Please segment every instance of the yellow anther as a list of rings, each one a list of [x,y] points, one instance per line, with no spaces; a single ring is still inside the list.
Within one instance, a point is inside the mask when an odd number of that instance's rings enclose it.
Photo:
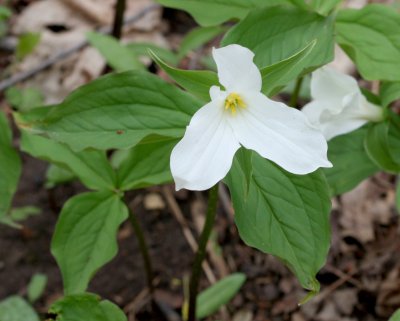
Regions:
[[[245,103],[239,94],[235,93],[232,93],[228,95],[228,96],[225,100],[225,110],[231,109],[232,114],[235,114],[237,110],[237,108],[246,108],[246,104]]]

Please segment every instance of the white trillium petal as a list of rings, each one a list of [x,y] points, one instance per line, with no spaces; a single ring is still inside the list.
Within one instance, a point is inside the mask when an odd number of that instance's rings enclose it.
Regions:
[[[327,67],[323,67],[313,72],[312,76],[311,87],[311,95],[314,100],[329,101],[334,102],[341,101],[346,95],[356,93],[361,93],[356,80],[352,77],[348,75],[339,72],[331,68]],[[338,104],[336,104],[336,108],[343,107]]]
[[[202,107],[192,118],[183,138],[174,148],[171,155],[171,171],[176,184],[176,190],[183,188],[191,190],[204,190],[209,189],[225,177],[231,167],[234,155],[240,146],[233,133],[231,128],[224,115],[223,100],[217,99]]]
[[[295,109],[288,107],[282,103],[276,102],[269,99],[261,93],[247,93],[242,95],[248,108],[240,110],[236,115],[229,118],[237,138],[242,145],[257,152],[262,156],[276,163],[289,172],[296,174],[308,174],[320,167],[331,167],[332,165],[327,158],[327,143],[320,131],[312,127],[303,113]]]
[[[218,71],[219,82],[226,88],[228,92],[233,92],[238,91],[242,92],[247,91],[261,91],[262,85],[262,78],[259,70],[253,61],[254,53],[248,49],[239,45],[231,45],[217,49],[213,48],[213,57],[216,63]]]

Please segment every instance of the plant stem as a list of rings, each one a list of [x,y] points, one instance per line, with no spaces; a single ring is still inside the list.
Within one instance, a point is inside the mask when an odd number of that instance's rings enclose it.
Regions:
[[[197,250],[192,268],[192,274],[190,279],[189,288],[189,302],[188,321],[195,321],[196,317],[196,304],[199,285],[200,278],[202,269],[202,263],[205,257],[206,253],[206,247],[211,234],[216,214],[217,203],[218,199],[218,183],[215,186],[211,188],[209,192],[208,207],[206,216],[206,220],[204,224],[203,230],[201,234]]]
[[[302,86],[304,78],[305,77],[301,77],[297,79],[295,87],[293,92],[291,98],[289,105],[289,106],[294,107],[296,108],[298,103],[298,99]]]
[[[153,280],[154,276],[149,251],[145,238],[143,231],[139,222],[135,214],[128,207],[129,211],[129,219],[132,225],[137,238],[139,244],[139,248],[143,259],[146,273],[147,285],[150,293],[152,294],[154,289],[153,284]]]
[[[126,5],[126,0],[117,0],[116,6],[115,9],[115,13],[113,27],[112,34],[116,39],[120,39],[121,38],[123,23],[124,25],[124,16]]]

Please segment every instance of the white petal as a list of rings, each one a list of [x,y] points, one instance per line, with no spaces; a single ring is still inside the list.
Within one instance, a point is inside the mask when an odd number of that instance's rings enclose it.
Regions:
[[[327,67],[324,67],[317,70],[312,74],[311,87],[311,94],[314,100],[327,101],[334,102],[335,104],[329,106],[335,106],[338,108],[344,107],[337,103],[341,102],[344,97],[349,94],[360,93],[360,89],[359,88],[356,80],[352,77],[348,75],[339,72],[331,68]]]
[[[262,85],[262,78],[259,70],[253,61],[254,53],[248,49],[239,45],[231,45],[217,49],[213,48],[213,57],[217,66],[219,79],[220,83],[226,88],[228,92],[242,91],[261,91]]]
[[[247,109],[241,109],[236,116],[229,117],[236,136],[240,143],[247,148],[254,150],[264,157],[276,163],[288,171],[295,174],[306,174],[314,171],[320,167],[331,167],[332,165],[327,158],[327,143],[321,132],[312,127],[303,113],[295,109],[269,99],[260,93],[249,93],[243,96],[247,105]]]
[[[209,91],[210,95],[212,101],[221,100],[225,100],[227,93],[225,91],[221,91],[220,87],[218,86],[212,86]]]
[[[184,137],[174,148],[171,155],[171,171],[176,184],[176,190],[183,188],[191,190],[204,190],[209,189],[225,177],[231,167],[234,155],[240,146],[225,116],[223,104],[223,100],[218,99],[209,103],[196,112],[186,130]]]

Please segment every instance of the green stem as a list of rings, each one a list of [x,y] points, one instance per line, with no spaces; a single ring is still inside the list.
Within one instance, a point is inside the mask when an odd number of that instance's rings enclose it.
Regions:
[[[299,95],[301,90],[304,78],[305,77],[301,77],[297,79],[294,91],[293,91],[289,105],[289,106],[293,107],[297,107]]]
[[[151,294],[152,294],[154,290],[153,283],[154,276],[149,251],[145,238],[143,231],[139,222],[135,214],[129,208],[129,219],[131,223],[133,228],[139,244],[139,248],[143,259],[146,273],[147,285]]]
[[[113,27],[112,34],[116,39],[120,39],[121,37],[123,24],[124,22],[124,16],[126,5],[126,0],[117,0],[116,6],[115,9],[115,13]]]
[[[192,274],[190,279],[189,290],[189,302],[188,321],[195,321],[196,317],[196,306],[199,284],[202,268],[202,263],[206,255],[206,247],[211,234],[214,222],[216,216],[216,212],[218,197],[218,184],[210,189],[209,194],[208,207],[206,216],[206,220],[200,238],[197,250],[192,268]]]

